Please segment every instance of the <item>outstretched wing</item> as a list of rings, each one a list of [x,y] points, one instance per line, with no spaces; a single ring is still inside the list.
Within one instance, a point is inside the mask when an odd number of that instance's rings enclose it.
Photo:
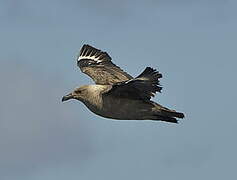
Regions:
[[[112,59],[107,53],[93,47],[89,45],[83,45],[82,49],[81,47],[80,53],[77,59],[77,64],[83,73],[84,73],[91,77],[96,84],[109,85],[111,85],[118,82],[125,81],[132,79],[132,76],[131,76],[125,72],[111,61]]]
[[[105,95],[110,95],[122,98],[145,100],[145,101],[149,100],[154,96],[156,92],[161,92],[162,87],[160,86],[159,79],[163,76],[159,72],[154,69],[147,67],[139,76],[133,79],[126,81],[117,83],[111,86],[112,87],[102,94]]]

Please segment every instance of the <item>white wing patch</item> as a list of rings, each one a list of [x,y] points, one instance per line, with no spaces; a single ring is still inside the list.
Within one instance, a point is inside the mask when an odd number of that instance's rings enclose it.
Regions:
[[[79,61],[82,59],[88,59],[93,60],[99,63],[100,62],[102,62],[102,60],[100,60],[100,56],[96,57],[97,56],[78,56],[80,57],[76,60]]]
[[[89,45],[83,45],[83,46],[80,51],[79,57],[78,57],[77,61],[84,60],[92,60],[98,63],[102,62],[103,61],[110,61],[111,59],[111,58],[107,53],[93,47]]]

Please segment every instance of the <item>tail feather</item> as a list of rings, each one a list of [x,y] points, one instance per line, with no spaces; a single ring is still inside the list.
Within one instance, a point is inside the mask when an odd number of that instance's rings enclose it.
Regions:
[[[162,115],[163,114],[166,116],[180,118],[184,118],[184,114],[183,113],[170,110],[169,111],[165,110],[166,111],[162,111]]]
[[[176,112],[175,110],[171,110],[158,104],[156,104],[156,112],[154,114],[154,119],[152,120],[158,120],[174,123],[178,123],[178,120],[175,118],[184,118],[185,116],[184,114],[180,112]]]
[[[172,117],[165,116],[156,115],[154,116],[155,118],[151,120],[156,120],[168,122],[173,123],[178,123],[178,120],[176,118]]]

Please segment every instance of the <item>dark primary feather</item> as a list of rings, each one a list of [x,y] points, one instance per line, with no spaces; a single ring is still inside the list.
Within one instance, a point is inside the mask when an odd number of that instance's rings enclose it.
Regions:
[[[98,59],[98,61],[110,61],[112,59],[107,53],[93,47],[89,45],[85,45],[87,44],[83,45],[83,46],[80,51],[79,57],[82,56],[86,57],[85,58],[86,60],[86,58],[95,56],[95,59],[99,58]]]
[[[112,86],[110,90],[104,93],[104,95],[108,94],[123,98],[128,98],[132,99],[145,100],[145,101],[150,100],[153,95],[157,92],[161,92],[162,87],[160,86],[159,82],[159,78],[163,77],[162,76],[159,72],[154,69],[147,67],[140,75],[133,79],[126,81],[117,83]]]
[[[147,86],[148,89],[149,87],[152,93],[156,93],[156,91],[161,92],[162,87],[160,85],[159,79],[162,78],[162,74],[161,74],[157,71],[154,69],[150,67],[147,67],[139,76],[135,78],[136,80],[140,82],[140,84],[143,84]]]
[[[83,45],[83,46],[80,51],[80,53],[77,60],[77,64],[78,66],[81,70],[83,72],[89,76],[94,80],[96,84],[109,85],[111,85],[118,82],[125,81],[126,81],[133,78],[131,76],[125,72],[119,67],[114,64],[111,60],[112,58],[107,54],[109,53],[104,52],[89,45]]]

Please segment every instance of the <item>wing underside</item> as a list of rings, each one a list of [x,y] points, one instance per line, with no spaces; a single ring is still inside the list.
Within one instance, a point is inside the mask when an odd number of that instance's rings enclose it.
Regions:
[[[118,82],[125,81],[132,79],[132,76],[131,76],[125,72],[119,67],[114,64],[111,60],[112,60],[110,56],[107,53],[93,47],[89,45],[83,45],[83,46],[77,59],[77,64],[81,71],[86,74],[93,79],[93,81],[97,84],[111,85]]]

